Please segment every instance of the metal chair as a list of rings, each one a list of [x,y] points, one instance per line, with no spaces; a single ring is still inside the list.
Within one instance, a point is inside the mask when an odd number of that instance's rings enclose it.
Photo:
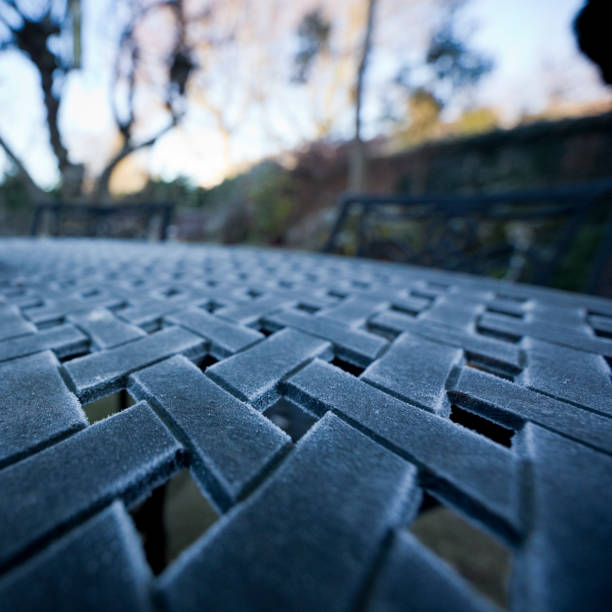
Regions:
[[[167,241],[169,228],[174,212],[174,204],[169,202],[103,205],[52,203],[37,203],[34,210],[30,234],[37,237],[46,226],[50,235],[59,236],[74,236],[140,238],[146,238],[155,232],[159,241]],[[157,229],[153,225],[157,220]]]
[[[592,183],[561,188],[472,195],[467,195],[345,194],[340,198],[338,215],[328,240],[322,250],[434,267],[547,285],[552,285],[565,257],[587,227],[596,235],[592,240],[587,235],[588,251],[596,250],[588,265],[586,291],[596,291],[612,251],[612,179]]]

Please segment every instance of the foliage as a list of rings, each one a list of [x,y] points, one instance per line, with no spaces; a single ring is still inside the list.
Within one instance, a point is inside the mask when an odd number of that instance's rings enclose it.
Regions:
[[[486,132],[495,129],[499,124],[499,118],[497,114],[492,108],[482,107],[465,111],[457,120],[449,124],[449,129],[454,135],[465,136]]]
[[[6,235],[25,234],[28,230],[32,215],[33,200],[30,192],[21,177],[15,173],[5,174],[4,181],[0,184],[0,235]]]
[[[410,117],[410,123],[404,128],[397,131],[396,139],[404,146],[411,146],[420,143],[437,135],[440,130],[440,115],[442,108],[442,104],[430,91],[420,88],[413,92],[407,101],[408,112]]]
[[[442,104],[430,92],[424,89],[418,89],[407,100],[408,113],[411,121],[395,129],[392,139],[394,148],[401,150],[407,147],[413,147],[426,141],[438,138],[468,136],[490,131],[499,126],[499,117],[493,109],[484,107],[468,110],[462,113],[455,121],[445,122],[441,120]]]
[[[293,59],[295,71],[292,80],[297,83],[307,83],[314,61],[318,55],[328,49],[331,27],[331,23],[324,15],[320,7],[304,14],[297,28],[298,50]]]
[[[434,89],[440,90],[442,85],[446,85],[451,94],[455,92],[472,86],[494,67],[491,59],[468,46],[459,36],[456,30],[456,16],[459,9],[465,5],[465,0],[451,0],[448,4],[448,9],[441,22],[438,29],[432,34],[425,58],[425,63],[431,70],[435,79]]]
[[[282,168],[276,165],[268,165],[262,169],[250,186],[248,192],[248,199],[251,209],[251,238],[257,241],[268,241],[272,243],[282,242],[285,233],[287,229],[294,206],[292,182],[288,173]]]
[[[205,191],[203,200],[203,204],[207,206],[212,206],[228,204],[229,205],[243,202],[246,194],[246,187],[248,180],[248,173],[243,173],[224,179],[220,184]]]
[[[145,187],[143,191],[137,193],[126,199],[130,199],[138,201],[169,201],[181,206],[190,207],[199,207],[204,206],[207,190],[201,187],[192,185],[189,180],[184,177],[178,177],[171,181],[164,181],[160,179],[150,179]]]
[[[3,182],[0,185],[0,205],[10,211],[29,210],[34,202],[31,195],[23,181],[16,173],[10,173],[5,175]]]
[[[291,224],[296,210],[296,192],[293,178],[290,172],[276,162],[264,161],[245,172],[226,179],[218,185],[208,189],[194,186],[184,179],[178,179],[171,182],[151,181],[143,192],[132,197],[138,200],[171,200],[181,208],[198,208],[202,210],[202,217],[206,222],[202,229],[198,230],[200,238],[231,243],[242,242],[249,242],[261,244],[281,244]],[[189,236],[191,227],[185,230]]]
[[[403,145],[411,145],[447,132],[440,124],[441,111],[457,98],[467,95],[472,89],[493,67],[493,62],[489,57],[472,48],[458,30],[457,21],[460,9],[465,6],[467,0],[445,0],[440,20],[431,33],[425,54],[420,64],[405,64],[397,73],[394,84],[404,91],[404,112],[395,117],[396,121],[395,131]],[[462,116],[462,120],[456,123],[450,131],[462,134],[468,134],[495,126],[492,112],[468,108]]]
[[[598,224],[590,223],[580,229],[560,264],[559,268],[553,279],[553,286],[561,289],[573,291],[586,291],[589,279],[589,272],[595,260],[602,241],[605,237],[605,223]]]

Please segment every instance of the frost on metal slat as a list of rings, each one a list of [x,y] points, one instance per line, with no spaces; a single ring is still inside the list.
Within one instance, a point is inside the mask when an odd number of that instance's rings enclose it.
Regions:
[[[162,330],[144,338],[109,350],[97,352],[68,362],[65,367],[68,377],[74,386],[80,398],[85,398],[112,393],[124,384],[128,374],[138,369],[178,353],[196,357],[203,354],[202,339],[183,329],[175,327]]]
[[[137,372],[130,377],[130,389],[136,396],[147,399],[162,411],[191,450],[192,466],[205,488],[209,489],[219,506],[225,507],[235,502],[250,484],[290,441],[289,437],[258,412],[219,387],[182,356],[177,356],[171,359]]]
[[[602,609],[612,598],[608,559],[612,545],[612,378],[612,301],[454,273],[363,260],[253,248],[105,241],[0,239],[0,609],[243,610],[247,609],[400,611],[414,609],[486,611],[496,608],[448,563],[409,532],[433,499],[461,515],[477,530],[484,530],[508,551],[511,566],[506,599],[511,610]],[[149,569],[143,542],[129,513],[185,466],[220,516],[217,521],[157,578]],[[140,402],[101,421],[84,416],[126,406],[124,389]]]
[[[388,529],[401,522],[415,485],[416,469],[333,416],[328,414],[301,442],[283,466],[210,537],[194,547],[162,580],[162,590],[172,610],[197,610],[209,605],[212,609],[289,610],[344,610],[355,604],[361,586]]]
[[[178,454],[182,447],[143,401],[123,412],[89,427],[59,443],[0,471],[0,489],[11,503],[4,504],[0,524],[0,566],[81,517],[122,496],[130,503],[146,496],[155,483],[160,484],[176,467]]]
[[[140,539],[121,502],[114,502],[110,507],[60,538],[26,563],[9,572],[0,579],[0,600],[8,611],[37,610],[114,610],[127,612],[151,610],[152,577],[141,547]]]
[[[235,392],[237,396],[258,406],[269,402],[276,396],[276,385],[280,380],[311,359],[329,350],[330,344],[320,339],[292,329],[286,329],[274,334],[267,340],[210,367],[207,373],[215,380]]]
[[[76,397],[69,390],[59,374],[57,360],[51,352],[47,351],[35,355],[0,363],[0,397],[2,397],[2,406],[0,410],[0,466],[34,452],[41,446],[70,432],[79,430],[87,425],[87,420]]]

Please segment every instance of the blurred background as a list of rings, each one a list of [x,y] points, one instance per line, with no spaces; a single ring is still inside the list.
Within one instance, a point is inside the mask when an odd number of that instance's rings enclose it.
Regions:
[[[612,93],[598,67],[580,51],[572,22],[584,5],[584,0],[222,0],[1,0],[0,5],[0,236],[30,233],[35,203],[118,206],[170,202],[174,205],[168,236],[177,240],[262,244],[317,250],[326,243],[338,211],[337,199],[344,191],[418,196],[483,194],[588,184],[612,178]],[[51,221],[38,218],[35,233],[90,234],[147,238],[157,235],[164,216],[97,217],[84,223],[72,213]],[[606,212],[599,211],[580,235],[573,236],[570,261],[547,284],[585,291],[580,282],[605,235]],[[364,252],[346,230],[335,250],[413,261],[403,249]],[[513,246],[533,243],[542,223],[527,229],[524,220],[502,233]],[[508,275],[509,258],[505,266],[477,271],[504,278],[530,280],[529,275]],[[403,227],[404,238],[419,231],[392,221],[391,228]],[[500,232],[496,224],[485,231],[485,242]],[[596,293],[610,291],[599,283]],[[553,224],[550,236],[561,230]]]

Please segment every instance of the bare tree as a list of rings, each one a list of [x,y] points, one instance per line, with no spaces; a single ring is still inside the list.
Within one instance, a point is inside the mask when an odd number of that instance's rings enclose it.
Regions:
[[[367,0],[367,16],[362,44],[357,69],[354,96],[354,134],[349,161],[348,186],[349,191],[356,192],[362,191],[365,184],[366,154],[362,136],[362,110],[365,75],[369,57],[371,52],[374,23],[374,11],[377,0]]]
[[[361,118],[361,103],[366,65],[372,44],[373,14],[374,1],[365,0],[365,4],[345,3],[336,5],[333,10],[317,7],[304,13],[296,28],[297,50],[293,57],[292,84],[308,88],[310,112],[315,133],[310,135],[318,140],[330,136],[338,124],[338,118],[350,111],[354,116],[357,100],[360,106],[359,113]],[[361,135],[361,120],[358,127]]]
[[[121,147],[111,158],[97,179],[92,194],[94,199],[107,199],[110,195],[109,186],[112,173],[121,161],[136,151],[151,146],[178,124],[185,112],[185,98],[188,80],[196,66],[186,36],[186,17],[182,0],[163,0],[133,10],[132,16],[122,33],[113,74],[113,85],[111,91],[111,103],[114,119],[121,138]],[[168,19],[173,21],[174,40],[170,42],[170,49],[165,63],[157,66],[165,73],[162,78],[163,85],[162,100],[169,118],[165,126],[143,139],[137,139],[134,133],[137,121],[135,109],[135,95],[139,82],[145,78],[140,75],[143,51],[138,35],[138,28],[149,13],[164,10],[169,13]],[[125,87],[124,103],[125,111],[121,113],[117,99],[119,87],[123,80]]]
[[[398,117],[399,131],[404,133],[406,144],[415,143],[435,135],[442,110],[451,103],[463,99],[463,105],[469,108],[474,86],[494,67],[491,58],[470,46],[469,39],[458,31],[457,23],[460,12],[466,5],[469,0],[441,0],[439,4],[439,16],[430,33],[425,55],[420,63],[404,63],[396,75],[395,83],[403,92],[403,102],[408,110],[408,122],[406,127],[405,115]]]
[[[230,172],[235,168],[232,158],[232,141],[237,131],[245,122],[249,113],[255,105],[258,96],[254,86],[257,81],[262,80],[263,69],[257,63],[257,56],[267,32],[258,31],[254,13],[255,3],[250,0],[227,0],[215,10],[214,38],[208,37],[198,46],[197,51],[202,60],[207,57],[209,61],[205,67],[197,73],[192,81],[192,100],[207,112],[221,140],[221,153],[226,172]],[[259,10],[267,9],[267,5]],[[267,24],[268,29],[272,26]]]
[[[50,146],[56,158],[59,171],[62,177],[62,196],[72,195],[79,187],[83,177],[83,166],[70,162],[67,150],[62,140],[58,124],[58,114],[63,87],[67,74],[71,69],[70,59],[57,52],[52,51],[49,42],[60,35],[66,28],[70,17],[66,6],[62,11],[56,11],[50,1],[43,10],[33,16],[22,11],[15,0],[5,0],[0,18],[7,33],[1,43],[1,50],[13,49],[21,51],[32,63],[40,76],[42,97],[46,112]],[[0,145],[14,164],[18,173],[34,197],[44,198],[48,195],[38,187],[23,163],[6,140],[0,136]]]
[[[347,89],[347,99],[352,105],[354,114],[353,127],[353,136],[349,158],[348,189],[352,191],[362,191],[365,180],[365,149],[362,137],[362,111],[366,71],[372,46],[376,0],[365,0],[364,19],[351,20],[361,31],[357,33],[360,38],[356,52],[352,48],[348,54],[346,49],[334,52],[331,47],[330,40],[333,24],[324,14],[321,8],[316,8],[304,14],[297,28],[298,49],[293,60],[294,67],[293,82],[302,85],[309,82],[316,60],[329,59],[335,64],[336,72],[329,85],[335,89],[344,85]],[[323,122],[317,122],[317,139],[328,134],[335,118],[326,116]],[[344,60],[351,59],[354,66],[354,81],[340,79]],[[352,39],[353,32],[349,30],[349,34]]]
[[[151,2],[129,2],[130,16],[121,34],[113,76],[112,95],[112,110],[121,144],[94,182],[90,197],[97,199],[110,198],[109,183],[113,172],[120,162],[136,151],[150,146],[179,123],[185,111],[185,99],[188,81],[196,66],[192,58],[190,42],[187,35],[187,20],[182,0],[158,0]],[[70,200],[83,197],[85,189],[83,164],[72,162],[60,131],[58,117],[67,75],[80,65],[80,9],[78,0],[62,3],[50,0],[35,13],[29,12],[15,0],[3,0],[0,10],[0,20],[4,28],[4,35],[0,41],[0,50],[18,50],[31,61],[39,74],[51,150],[56,158],[60,177],[59,191],[63,200]],[[173,32],[165,57],[159,58],[154,70],[157,74],[159,94],[168,117],[166,125],[154,133],[142,138],[136,136],[138,121],[135,100],[138,87],[152,87],[144,66],[147,52],[141,31],[143,24],[152,13],[163,13]],[[9,143],[0,134],[0,144],[33,197],[41,199],[50,197],[37,184]],[[70,36],[72,32],[73,38],[72,52],[66,53],[66,45],[52,44],[60,37]],[[204,11],[196,18],[208,19],[210,11]],[[119,91],[125,92],[121,102]]]
[[[298,51],[294,56],[294,83],[311,85],[315,91],[320,91],[324,82],[325,58],[339,68],[341,57],[348,58],[350,69],[332,80],[334,85],[346,91],[346,105],[340,112],[335,108],[336,116],[327,117],[326,131],[316,135],[320,137],[330,133],[349,109],[352,116],[347,185],[350,191],[361,191],[367,187],[367,149],[363,135],[365,99],[375,94],[382,102],[385,114],[380,120],[386,123],[391,119],[395,128],[404,121],[408,107],[414,133],[425,135],[436,122],[438,114],[449,100],[467,96],[472,85],[491,69],[492,64],[487,57],[469,47],[464,33],[457,30],[457,15],[469,0],[399,0],[380,3],[375,0],[362,0],[358,3],[337,5],[334,11],[317,9],[306,11],[297,28]],[[395,83],[381,81],[380,71],[368,71],[374,50],[388,64],[393,61],[398,69]],[[337,32],[343,25],[346,35],[343,48],[338,48]],[[343,123],[342,133],[347,134]]]

